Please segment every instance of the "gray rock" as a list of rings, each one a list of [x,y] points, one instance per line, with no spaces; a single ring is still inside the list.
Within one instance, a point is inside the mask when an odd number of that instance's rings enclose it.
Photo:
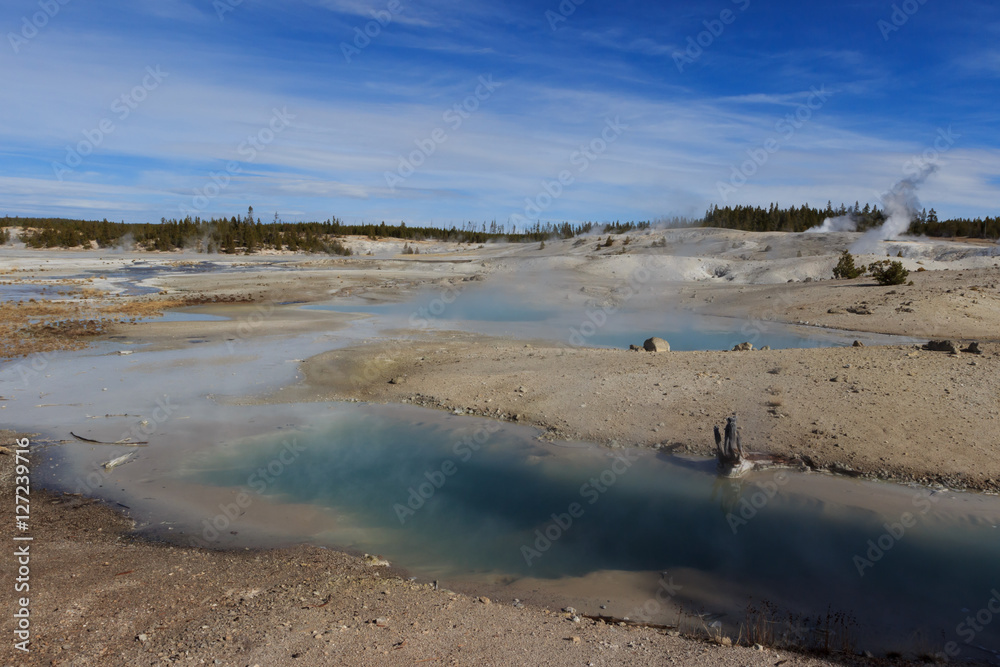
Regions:
[[[670,344],[665,340],[658,337],[653,337],[648,339],[644,342],[643,347],[646,351],[657,352],[670,352]]]
[[[954,354],[959,354],[960,350],[958,346],[954,341],[948,340],[941,340],[939,341],[930,341],[922,347],[924,350],[933,351],[939,351],[948,352]]]
[[[859,340],[855,340],[852,346],[855,347],[864,347],[864,344],[860,341]]]
[[[963,351],[968,353],[980,355],[983,354],[982,350],[978,341],[972,341]]]
[[[745,342],[735,345],[732,351],[749,351],[753,350],[753,344],[749,342]]]

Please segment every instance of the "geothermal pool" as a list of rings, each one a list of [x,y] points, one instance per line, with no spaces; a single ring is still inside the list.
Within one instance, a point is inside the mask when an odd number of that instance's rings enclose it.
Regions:
[[[384,328],[408,328],[420,330],[459,330],[488,335],[543,340],[575,347],[595,347],[628,348],[654,336],[666,338],[674,351],[727,350],[743,342],[752,342],[757,349],[766,345],[772,349],[847,346],[858,340],[867,345],[910,343],[906,337],[833,330],[813,326],[791,325],[768,321],[762,312],[760,319],[751,320],[695,314],[678,309],[650,308],[636,301],[615,307],[594,305],[584,306],[559,301],[539,302],[514,291],[469,289],[451,299],[448,293],[422,293],[398,303],[377,303],[360,299],[302,306],[306,310],[371,314]]]
[[[954,641],[966,658],[988,655],[966,643],[966,618],[987,607],[1000,586],[1000,498],[871,482],[780,469],[762,471],[740,480],[719,479],[712,463],[655,452],[540,441],[533,429],[408,406],[327,403],[270,406],[216,406],[159,438],[133,462],[108,474],[91,475],[90,492],[129,508],[143,532],[154,538],[214,547],[276,545],[303,542],[381,555],[419,579],[469,591],[488,589],[499,598],[571,603],[582,612],[700,628],[699,613],[735,636],[750,607],[770,607],[775,635],[793,636],[800,645],[821,645],[822,633],[830,632],[836,647],[902,651],[920,644],[939,650]],[[53,456],[49,484],[74,491],[101,462],[128,449],[75,445],[48,451]],[[1000,651],[1000,627],[987,626],[974,638],[974,645]],[[240,435],[210,430],[220,422],[239,425]],[[196,440],[207,429],[212,437]]]
[[[276,395],[300,376],[296,360],[381,334],[433,303],[413,301],[367,308],[375,317],[357,321],[344,330],[156,351],[132,345],[133,355],[118,356],[122,343],[104,342],[87,351],[48,355],[41,367],[0,366],[9,427],[43,434],[48,465],[36,469],[46,486],[93,495],[127,508],[144,535],[180,543],[233,548],[303,542],[383,556],[421,580],[502,599],[574,606],[581,611],[698,630],[716,623],[730,636],[764,616],[774,635],[799,646],[937,652],[953,645],[959,659],[992,659],[1000,649],[1000,624],[974,620],[1000,603],[1000,498],[868,482],[788,470],[763,471],[736,481],[716,477],[713,462],[675,456],[666,451],[609,450],[586,443],[544,443],[535,429],[407,406],[378,406],[353,403],[255,404],[254,396]],[[498,301],[489,309],[470,299],[427,325],[556,340],[582,321],[580,310]],[[587,339],[589,344],[623,345],[661,334],[677,349],[720,349],[748,339],[740,321],[720,320],[716,332],[701,318],[670,330],[678,319],[626,308]],[[879,338],[766,323],[757,346],[832,345]],[[134,449],[70,441],[68,431],[104,441],[134,434],[149,444]],[[134,450],[134,461],[106,473],[100,464]],[[366,311],[353,304],[333,307],[329,316]]]

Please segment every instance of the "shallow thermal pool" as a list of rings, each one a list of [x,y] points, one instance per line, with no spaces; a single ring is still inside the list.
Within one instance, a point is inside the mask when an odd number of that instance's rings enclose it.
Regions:
[[[669,624],[678,622],[677,606],[719,622],[733,635],[747,619],[747,606],[770,605],[775,635],[798,633],[797,644],[822,644],[819,624],[832,623],[833,643],[877,650],[928,648],[938,651],[954,640],[967,658],[989,655],[964,643],[963,620],[987,605],[1000,586],[1000,498],[883,484],[781,470],[763,471],[740,481],[718,479],[712,462],[686,459],[659,452],[601,448],[582,443],[544,443],[532,429],[407,406],[318,404],[215,408],[215,420],[239,425],[240,436],[203,429],[199,415],[139,453],[137,460],[104,477],[94,492],[129,507],[150,535],[218,547],[300,541],[382,555],[422,579],[471,590],[487,588],[499,597],[565,601],[583,611]],[[80,483],[82,472],[125,449],[78,446],[58,451],[52,482],[67,487]],[[1000,621],[976,634],[973,644],[1000,651]]]
[[[866,344],[897,344],[911,340],[903,337],[826,329],[814,326],[790,325],[768,321],[766,312],[754,320],[701,315],[673,309],[645,307],[637,303],[627,303],[613,310],[564,302],[536,303],[515,291],[471,289],[452,298],[448,293],[423,293],[400,303],[377,303],[360,300],[303,306],[304,309],[345,313],[366,313],[374,316],[387,327],[419,329],[460,330],[491,335],[512,336],[524,339],[543,339],[578,347],[597,347],[628,348],[654,336],[666,338],[674,351],[727,350],[743,342],[751,342],[757,347],[769,346],[773,349],[852,345],[856,339]]]
[[[766,608],[766,625],[795,645],[858,648],[938,652],[954,641],[961,658],[989,658],[1000,649],[1000,617],[972,633],[966,619],[1000,603],[1000,499],[787,471],[764,471],[738,481],[718,479],[711,463],[653,451],[609,450],[584,443],[546,443],[531,428],[411,407],[337,403],[259,405],[255,397],[273,397],[299,377],[298,360],[378,334],[401,322],[436,327],[565,340],[582,319],[579,308],[546,308],[509,301],[457,300],[431,319],[432,299],[380,307],[379,315],[327,332],[201,344],[190,348],[117,354],[121,345],[108,341],[82,352],[53,354],[0,366],[8,426],[57,442],[43,449],[50,463],[37,469],[41,484],[100,497],[126,507],[144,533],[154,538],[219,547],[311,543],[382,555],[414,576],[499,599],[571,604],[582,612],[674,624],[696,631],[717,621],[731,637]],[[675,349],[726,348],[750,338],[736,320],[683,320],[625,308],[586,338],[586,343],[620,346],[664,333]],[[860,336],[765,324],[757,346],[845,344]],[[148,444],[133,449],[73,441],[69,431],[104,442],[134,435]],[[101,463],[133,451],[134,460],[107,473]]]

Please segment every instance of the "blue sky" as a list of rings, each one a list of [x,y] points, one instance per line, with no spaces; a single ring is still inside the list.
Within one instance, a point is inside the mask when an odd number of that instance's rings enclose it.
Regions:
[[[261,218],[290,220],[404,221],[411,225],[483,222],[648,220],[670,215],[701,215],[710,204],[875,203],[893,184],[930,164],[937,168],[918,191],[922,204],[948,217],[1000,214],[1000,5],[986,1],[827,2],[812,3],[754,0],[654,3],[583,0],[468,2],[389,0],[9,0],[0,7],[0,88],[0,214],[86,217],[141,222],[192,215],[242,214],[251,203]]]

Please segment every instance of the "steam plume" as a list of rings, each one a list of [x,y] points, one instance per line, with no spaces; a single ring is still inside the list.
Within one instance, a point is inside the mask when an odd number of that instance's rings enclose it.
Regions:
[[[869,230],[851,246],[851,252],[858,254],[877,252],[879,242],[896,237],[906,232],[920,205],[916,193],[917,188],[932,174],[937,171],[937,164],[928,164],[915,176],[901,180],[888,192],[882,198],[883,208],[887,216],[886,221],[880,226]]]

